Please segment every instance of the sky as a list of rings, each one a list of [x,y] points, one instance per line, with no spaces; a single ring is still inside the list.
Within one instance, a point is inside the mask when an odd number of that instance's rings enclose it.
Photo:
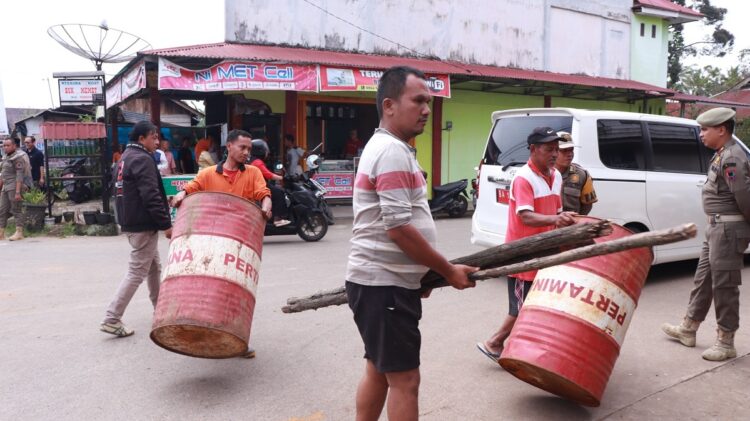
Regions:
[[[93,63],[69,52],[47,35],[47,27],[64,23],[81,23],[98,25],[104,19],[110,27],[128,32],[144,38],[154,49],[224,41],[224,2],[220,0],[130,0],[126,2],[107,0],[0,0],[0,15],[4,18],[0,28],[0,79],[6,107],[43,108],[59,105],[56,79],[52,78],[52,72],[79,71],[95,71]],[[746,22],[750,12],[750,3],[745,0],[712,0],[713,4],[730,10],[723,26],[736,36],[736,51],[750,47],[750,26]],[[711,32],[699,22],[686,24],[686,43],[700,41]],[[725,68],[736,64],[736,53],[721,59],[714,58],[690,59],[687,64],[705,65],[710,64]],[[122,63],[104,66],[104,70],[110,78],[121,68]]]

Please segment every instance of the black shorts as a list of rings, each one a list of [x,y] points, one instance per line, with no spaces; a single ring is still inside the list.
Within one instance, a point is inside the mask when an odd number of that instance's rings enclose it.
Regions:
[[[354,320],[364,343],[365,351],[364,357],[373,363],[379,373],[407,371],[418,368],[420,364],[420,355],[421,337],[418,326],[422,311],[420,291],[394,286],[365,286],[346,281],[346,291],[349,305],[354,314]]]
[[[509,315],[517,318],[521,308],[532,286],[532,281],[526,281],[513,277],[508,276],[507,279],[509,302]]]

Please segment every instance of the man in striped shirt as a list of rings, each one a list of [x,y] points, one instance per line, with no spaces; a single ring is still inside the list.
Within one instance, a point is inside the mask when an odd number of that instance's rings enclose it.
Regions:
[[[365,347],[366,368],[358,388],[356,400],[357,420],[378,420],[387,398],[387,411],[389,420],[418,420],[419,357],[421,338],[418,325],[421,314],[420,278],[430,269],[440,273],[454,288],[461,289],[475,286],[466,276],[478,268],[452,264],[435,250],[436,232],[427,201],[425,180],[407,142],[411,138],[422,133],[430,113],[429,102],[431,97],[423,72],[407,67],[395,67],[386,71],[380,79],[376,99],[381,125],[365,147],[360,160],[354,188],[353,207],[354,212],[353,235],[347,270],[346,290],[350,307]]]
[[[553,129],[548,127],[539,127],[534,129],[527,139],[530,151],[529,161],[517,172],[511,184],[506,241],[509,242],[558,228],[574,224],[574,212],[563,212],[561,196],[562,180],[561,173],[554,167],[559,152],[558,143],[561,139]],[[488,341],[477,343],[478,350],[497,363],[504,346],[504,342],[510,334],[525,298],[528,294],[537,271],[536,270],[508,276],[509,312],[500,328]]]

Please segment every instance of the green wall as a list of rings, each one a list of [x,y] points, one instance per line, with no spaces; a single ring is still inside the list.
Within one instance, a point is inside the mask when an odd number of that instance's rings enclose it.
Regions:
[[[634,14],[631,26],[631,60],[630,79],[666,88],[667,80],[667,67],[669,26],[667,21],[661,18]],[[645,31],[644,36],[639,35],[641,23],[645,24]],[[652,38],[652,25],[656,25],[656,38]]]
[[[452,121],[454,127],[450,130],[444,130],[442,134],[442,167],[440,184],[465,178],[469,180],[475,177],[474,167],[478,166],[483,153],[491,126],[491,113],[498,110],[518,108],[536,108],[543,107],[544,103],[543,97],[515,95],[459,90],[453,89],[452,98],[444,100],[443,111],[443,128],[446,121]]]
[[[246,91],[240,92],[248,99],[254,99],[265,102],[271,108],[271,112],[276,114],[285,113],[285,91],[266,91],[261,90],[257,91]],[[237,92],[225,92],[225,94],[237,94]]]

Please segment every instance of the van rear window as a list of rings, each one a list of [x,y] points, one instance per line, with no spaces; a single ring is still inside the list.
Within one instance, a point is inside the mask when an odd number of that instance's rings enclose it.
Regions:
[[[497,120],[492,132],[492,137],[488,143],[484,158],[484,164],[508,166],[525,164],[528,160],[530,154],[527,145],[527,136],[537,127],[551,127],[553,130],[571,132],[573,116],[519,116],[517,117],[507,117]]]

